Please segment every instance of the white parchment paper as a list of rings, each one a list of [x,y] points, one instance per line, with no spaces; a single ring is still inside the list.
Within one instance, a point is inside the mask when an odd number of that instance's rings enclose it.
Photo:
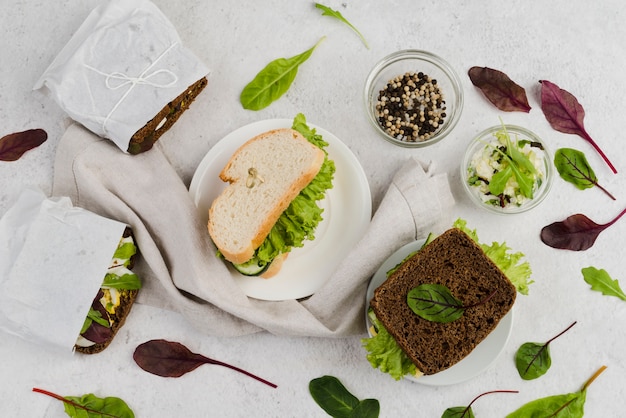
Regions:
[[[99,136],[110,139],[126,153],[131,136],[152,119],[171,101],[191,85],[208,74],[209,70],[192,52],[183,46],[176,30],[172,24],[154,4],[147,0],[112,0],[94,9],[75,34],[36,83],[34,89],[46,87],[56,102],[75,120]]]
[[[92,302],[100,287],[126,225],[120,222],[108,219],[72,205],[69,198],[48,199],[42,191],[34,189],[25,189],[15,203],[0,220],[0,330],[13,334],[40,345],[47,349],[59,349],[67,353],[71,353]]]

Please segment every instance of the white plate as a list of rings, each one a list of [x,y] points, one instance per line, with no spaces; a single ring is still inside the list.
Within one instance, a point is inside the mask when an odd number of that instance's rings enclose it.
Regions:
[[[371,197],[367,178],[359,162],[347,146],[330,132],[307,122],[309,127],[314,128],[329,144],[326,149],[330,158],[335,162],[336,170],[333,182],[333,188],[328,191],[325,199],[318,204],[324,209],[323,218],[315,232],[315,240],[306,242],[303,247],[293,249],[277,275],[269,279],[243,276],[230,266],[231,276],[247,296],[259,299],[274,301],[303,298],[312,295],[326,282],[337,266],[363,235],[371,219]],[[227,185],[217,177],[235,150],[250,138],[269,130],[292,126],[293,120],[287,119],[273,119],[256,122],[237,129],[222,139],[208,152],[199,165],[190,184],[190,191],[204,224],[208,221],[208,210],[213,201]]]
[[[404,378],[423,384],[436,386],[456,384],[471,379],[487,369],[497,358],[505,347],[511,333],[513,321],[513,309],[511,309],[501,320],[496,328],[465,358],[448,369],[432,375],[422,376],[418,378],[410,376]],[[376,288],[386,280],[387,272],[401,262],[406,256],[422,247],[425,240],[421,239],[407,244],[399,249],[388,258],[379,268],[372,278],[368,286],[366,297],[366,317],[368,332],[371,336],[369,329],[371,324],[367,314],[367,308]]]

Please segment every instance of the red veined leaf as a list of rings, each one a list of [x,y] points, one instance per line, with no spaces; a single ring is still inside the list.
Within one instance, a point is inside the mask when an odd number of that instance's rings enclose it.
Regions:
[[[531,108],[528,101],[525,89],[514,82],[504,73],[500,71],[486,67],[481,67],[473,66],[468,72],[470,79],[474,85],[480,89],[489,101],[502,111],[520,111],[528,113]]]
[[[593,246],[599,234],[604,230],[613,224],[626,213],[626,208],[620,214],[611,221],[605,224],[597,224],[586,216],[582,214],[571,215],[563,221],[556,222],[544,227],[541,231],[540,236],[542,242],[550,247],[575,251],[583,251]]]
[[[543,113],[553,129],[565,133],[578,135],[590,143],[599,154],[614,173],[618,173],[616,169],[605,154],[587,132],[584,126],[584,122],[585,112],[582,106],[572,94],[547,80],[540,80],[541,86],[541,105]]]
[[[270,386],[276,389],[276,385],[237,367],[192,352],[186,347],[180,343],[167,341],[162,339],[148,341],[138,346],[133,354],[133,358],[139,367],[148,372],[163,377],[179,377],[191,371],[204,364],[210,364],[223,366],[244,374]]]
[[[25,152],[37,147],[47,140],[47,133],[42,129],[32,129],[21,132],[13,133],[0,138],[0,161],[17,161]]]

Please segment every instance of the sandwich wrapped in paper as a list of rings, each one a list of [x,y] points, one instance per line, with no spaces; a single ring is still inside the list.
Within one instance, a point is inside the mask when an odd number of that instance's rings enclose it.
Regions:
[[[149,150],[160,136],[170,128],[207,84],[208,69],[192,52],[183,46],[175,28],[156,6],[147,0],[113,0],[93,10],[85,21],[37,82],[34,89],[46,87],[56,102],[76,121],[82,124],[97,135],[110,139],[123,151],[135,154]]]
[[[107,347],[128,314],[141,284],[139,278],[131,271],[133,259],[137,250],[129,227],[123,223],[103,217],[72,205],[69,198],[49,199],[40,190],[26,189],[0,221],[0,329],[50,349],[58,349],[71,353],[74,349],[84,353],[96,353]]]

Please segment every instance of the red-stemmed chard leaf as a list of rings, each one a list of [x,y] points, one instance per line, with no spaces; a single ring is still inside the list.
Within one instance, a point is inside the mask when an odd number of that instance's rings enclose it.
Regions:
[[[578,135],[590,143],[599,154],[614,173],[618,173],[616,169],[605,154],[587,132],[584,126],[584,121],[585,113],[584,109],[575,96],[551,82],[546,80],[540,80],[541,86],[541,104],[542,110],[545,116],[552,128],[560,132]]]
[[[31,129],[25,131],[9,134],[1,138],[0,139],[0,161],[16,161],[26,152],[39,146],[47,140],[47,133],[42,129]]]
[[[192,352],[182,344],[161,339],[148,341],[138,346],[133,354],[133,358],[140,368],[148,372],[163,377],[179,377],[194,370],[198,367],[204,364],[211,364],[226,367],[246,375],[274,388],[278,386],[237,367]]]
[[[597,224],[586,216],[582,214],[571,215],[563,221],[555,222],[546,226],[541,230],[540,237],[543,243],[556,249],[565,249],[575,251],[583,251],[593,246],[599,234],[617,221],[626,213],[626,208],[622,212],[611,221],[605,224]]]
[[[480,67],[474,66],[469,69],[468,74],[472,83],[483,92],[487,99],[499,109],[506,112],[519,111],[528,113],[531,109],[526,94],[525,89],[514,82],[504,73],[500,71],[486,67]]]

